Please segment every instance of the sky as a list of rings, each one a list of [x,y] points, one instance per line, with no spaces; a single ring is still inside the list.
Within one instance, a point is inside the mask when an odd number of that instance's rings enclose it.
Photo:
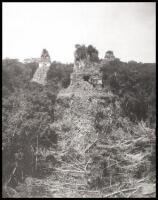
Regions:
[[[5,57],[22,59],[29,58],[40,58],[43,47],[47,49],[50,55],[52,60],[69,63],[74,61],[74,56],[75,44],[83,44],[87,45],[92,44],[99,52],[99,57],[104,58],[106,51],[111,50],[113,51],[115,56],[121,60],[126,62],[132,60],[139,62],[156,62],[156,3],[152,2],[136,3],[21,3],[3,3],[2,24],[3,59]]]

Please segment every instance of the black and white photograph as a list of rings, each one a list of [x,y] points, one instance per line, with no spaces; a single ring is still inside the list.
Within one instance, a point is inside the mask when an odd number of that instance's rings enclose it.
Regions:
[[[2,2],[2,198],[156,198],[156,2],[151,2]]]

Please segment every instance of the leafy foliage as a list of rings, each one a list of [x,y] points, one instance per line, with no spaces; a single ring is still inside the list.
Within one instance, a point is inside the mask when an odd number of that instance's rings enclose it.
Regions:
[[[55,62],[51,64],[50,70],[48,74],[48,84],[44,87],[36,83],[30,81],[38,66],[37,63],[29,63],[25,64],[21,63],[17,60],[8,59],[3,61],[2,69],[3,77],[3,96],[2,125],[3,135],[2,139],[3,151],[3,182],[6,182],[11,174],[11,172],[18,163],[18,166],[13,177],[9,183],[13,185],[20,181],[23,173],[23,176],[34,175],[36,170],[35,168],[37,155],[39,158],[38,148],[44,148],[55,147],[58,138],[55,132],[51,130],[49,125],[53,122],[54,118],[54,105],[56,100],[56,96],[59,89],[59,84],[63,87],[67,87],[70,82],[70,74],[72,70],[72,64],[67,65],[65,64]],[[20,159],[17,159],[17,155],[22,155]]]
[[[98,54],[98,50],[94,47],[91,45],[90,44],[87,48],[85,45],[81,45],[77,44],[76,46],[75,44],[76,49],[75,54],[75,60],[77,61],[87,59],[89,59],[89,61],[94,62],[98,62],[99,60]]]
[[[70,74],[72,73],[73,69],[73,64],[63,64],[59,62],[55,62],[55,61],[51,64],[50,69],[47,75],[47,79],[49,84],[51,84],[55,85],[59,83],[61,83],[61,86],[65,88],[70,84]]]
[[[53,62],[47,76],[48,83],[45,87],[36,83],[30,82],[38,66],[37,63],[30,63],[24,64],[15,59],[4,59],[2,65],[2,91],[3,95],[2,100],[2,129],[3,133],[2,137],[3,157],[3,183],[6,183],[11,177],[10,185],[16,184],[27,176],[33,176],[37,170],[40,158],[44,155],[37,150],[51,147],[55,148],[58,140],[56,133],[50,126],[54,120],[54,107],[58,91],[62,88],[68,87],[70,83],[70,75],[73,69],[73,64],[63,64],[59,62]],[[120,62],[117,58],[113,61],[102,64],[103,80],[103,86],[114,93],[114,97],[105,99],[100,102],[103,107],[99,106],[94,123],[95,128],[102,142],[107,141],[107,135],[109,135],[109,145],[116,141],[120,141],[121,137],[126,139],[127,133],[130,135],[136,134],[136,136],[144,133],[145,127],[141,133],[141,127],[134,128],[132,121],[136,122],[145,121],[147,125],[154,126],[156,116],[155,109],[156,103],[155,64],[147,64],[132,62],[126,63]],[[84,59],[88,59],[93,62],[98,62],[98,52],[91,44],[87,47],[84,45],[76,45],[76,60]],[[62,127],[64,132],[69,132],[69,123]],[[118,160],[120,159],[119,154],[114,153]],[[13,177],[11,175],[16,166],[16,170]],[[112,145],[111,145],[108,156],[110,156],[111,151]],[[153,151],[153,162],[155,153]],[[122,158],[122,162],[127,161]],[[150,135],[146,136],[148,140]],[[119,106],[116,104],[120,102]],[[99,180],[97,184],[100,185]],[[138,129],[138,135],[136,133]],[[92,154],[95,154],[93,150]],[[100,163],[105,164],[101,161]]]
[[[148,120],[151,125],[155,122],[155,113],[154,113],[156,101],[155,97],[156,91],[155,92],[156,85],[155,68],[155,64],[145,64],[133,62],[125,63],[118,61],[120,60],[116,60],[114,61],[108,62],[102,66],[103,77],[103,81],[104,87],[110,87],[112,91],[120,97],[121,102],[121,106],[124,111],[124,114],[129,117],[132,121]]]

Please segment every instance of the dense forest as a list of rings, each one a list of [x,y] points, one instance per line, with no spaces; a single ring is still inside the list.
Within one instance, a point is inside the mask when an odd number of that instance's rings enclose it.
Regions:
[[[27,176],[40,177],[43,173],[43,162],[42,164],[43,155],[36,150],[37,145],[43,148],[49,149],[50,147],[55,149],[57,148],[58,138],[57,134],[51,128],[50,124],[52,124],[54,120],[54,107],[57,95],[60,90],[69,86],[70,82],[70,76],[73,70],[73,64],[65,64],[53,61],[52,63],[47,76],[47,85],[43,86],[36,83],[30,82],[38,66],[38,63],[22,63],[15,59],[4,59],[2,65],[2,132],[2,148],[3,186],[9,186],[14,188],[19,182],[22,183]],[[96,61],[101,67],[101,71],[103,75],[103,87],[111,90],[119,98],[123,112],[123,115],[136,124],[142,121],[152,128],[155,128],[156,118],[156,65],[148,63],[138,63],[134,61],[126,63],[117,59],[108,63],[102,64],[98,57],[98,52],[90,45],[87,51],[89,53],[91,62]]]

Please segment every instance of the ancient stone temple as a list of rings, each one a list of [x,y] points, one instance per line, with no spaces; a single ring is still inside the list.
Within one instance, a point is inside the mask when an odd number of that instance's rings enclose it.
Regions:
[[[48,52],[46,49],[43,49],[39,63],[39,66],[36,71],[33,77],[32,81],[44,85],[48,82],[46,80],[47,76],[47,73],[49,69],[51,64],[51,60]]]
[[[100,89],[102,88],[102,73],[100,72],[100,68],[98,67],[98,63],[91,62],[88,57],[88,55],[86,59],[79,59],[81,60],[76,59],[76,55],[75,53],[74,68],[73,73],[71,75],[71,84],[72,84],[77,81],[81,81],[82,82],[83,80],[88,82],[89,84],[93,85],[93,87]]]
[[[84,185],[90,184],[88,183],[93,181],[93,175],[98,176],[101,171],[100,165],[95,168],[93,164],[93,155],[100,151],[98,145],[102,146],[102,141],[107,141],[103,138],[107,136],[106,135],[108,124],[112,123],[111,117],[116,111],[117,107],[113,108],[113,103],[114,95],[106,91],[106,88],[102,87],[102,75],[100,71],[102,65],[98,63],[92,62],[85,58],[83,59],[75,60],[74,65],[73,71],[71,75],[71,82],[68,88],[62,88],[59,92],[57,96],[55,105],[54,110],[54,122],[50,125],[50,129],[57,134],[58,138],[58,147],[59,153],[58,159],[73,165],[73,163],[78,163],[84,171],[75,174],[76,179],[73,181],[77,183],[79,182]],[[105,134],[100,134],[99,127],[105,124],[106,127]],[[70,177],[71,169],[66,177]],[[105,117],[102,120],[102,115]],[[94,174],[93,169],[95,172]]]
[[[106,59],[104,60],[111,61],[115,60],[115,55],[114,57],[113,51],[109,50],[110,51],[107,51],[104,58]]]
[[[102,75],[100,71],[100,68],[98,63],[91,62],[85,59],[74,62],[74,69],[71,75],[71,82],[68,88],[63,88],[58,94],[56,102],[55,111],[55,120],[51,127],[59,136],[59,147],[61,142],[61,149],[66,150],[73,148],[76,151],[81,155],[82,159],[86,162],[86,151],[89,147],[98,137],[97,133],[94,126],[95,117],[95,113],[98,108],[98,101],[100,101],[100,97],[104,95],[102,85]]]

